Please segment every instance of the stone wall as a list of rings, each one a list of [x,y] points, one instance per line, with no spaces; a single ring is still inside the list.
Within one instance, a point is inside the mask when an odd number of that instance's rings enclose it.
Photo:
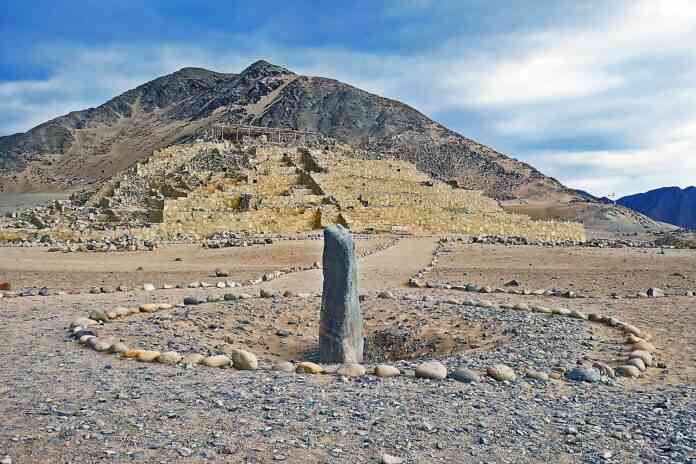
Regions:
[[[161,221],[160,230],[168,233],[191,232],[202,234],[226,230],[259,233],[281,233],[304,232],[339,223],[351,228],[355,232],[374,230],[383,232],[404,231],[415,233],[459,233],[477,235],[518,235],[536,239],[579,240],[585,237],[583,226],[578,224],[548,221],[534,221],[526,216],[506,213],[496,201],[482,195],[480,191],[464,190],[434,179],[408,162],[390,159],[366,159],[346,146],[338,145],[329,150],[311,149],[273,144],[260,144],[244,148],[229,143],[197,142],[191,145],[171,147],[157,152],[147,161],[138,164],[132,173],[138,179],[124,178],[114,190],[114,199],[147,196],[152,219]],[[224,160],[236,166],[234,170],[226,170]],[[215,162],[207,163],[204,153],[210,153]],[[211,166],[218,170],[202,171],[200,166]],[[238,168],[238,159],[244,159],[245,168]],[[245,205],[242,197],[252,199]]]

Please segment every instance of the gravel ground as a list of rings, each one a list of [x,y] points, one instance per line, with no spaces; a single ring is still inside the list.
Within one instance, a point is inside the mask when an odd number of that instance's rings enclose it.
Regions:
[[[273,462],[340,463],[378,462],[383,452],[414,463],[552,463],[696,463],[696,389],[690,380],[667,385],[656,372],[639,381],[593,384],[562,381],[539,382],[523,377],[511,382],[496,382],[484,376],[481,383],[465,384],[453,380],[433,381],[413,378],[414,360],[397,361],[405,375],[382,380],[370,375],[350,380],[333,375],[296,375],[269,371],[271,361],[288,353],[260,353],[261,368],[254,372],[196,367],[192,369],[122,360],[84,348],[66,337],[66,324],[93,308],[143,303],[143,294],[124,293],[1,300],[0,349],[0,458],[12,463],[197,462],[261,463]],[[615,347],[618,342],[586,322],[561,317],[428,302],[379,299],[374,291],[364,305],[367,323],[375,328],[389,325],[424,334],[429,326],[438,332],[479,344],[460,355],[447,354],[437,357],[450,368],[467,367],[477,370],[501,361],[520,371],[529,368],[549,370],[592,360],[599,348]],[[318,310],[316,298],[271,300],[258,298],[242,302],[262,342],[274,348],[264,328],[287,322],[286,313],[300,315]],[[121,323],[110,323],[101,329],[159,347],[172,335],[159,324],[146,324],[158,317],[165,326],[177,321],[162,316],[183,314],[179,308]],[[431,248],[424,247],[420,255],[407,243],[366,259],[366,269],[376,273],[380,262],[390,265],[376,282],[402,282],[404,276],[391,266],[400,250],[408,252],[414,269],[428,261]],[[207,332],[199,326],[183,328],[174,342],[188,347]],[[462,293],[432,290],[413,291],[395,290],[396,296],[468,297]],[[217,303],[198,306],[191,315],[234,311],[234,306]],[[300,283],[303,272],[271,282],[279,288]],[[166,294],[166,302],[186,294],[206,294],[204,290],[174,291]],[[576,307],[606,303],[591,300],[563,302],[563,306]],[[235,342],[251,343],[254,337],[231,332]],[[197,345],[197,349],[215,349],[213,336]],[[684,355],[688,364],[694,346],[688,343]],[[637,300],[616,302],[620,305],[645,304]],[[301,319],[311,331],[313,319]],[[485,297],[510,300],[509,295]],[[317,288],[313,277],[306,287]],[[147,299],[165,299],[158,295],[147,295]]]

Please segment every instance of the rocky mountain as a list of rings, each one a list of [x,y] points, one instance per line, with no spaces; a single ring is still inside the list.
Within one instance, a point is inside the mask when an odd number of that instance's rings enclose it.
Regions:
[[[547,195],[548,191],[567,192],[561,184],[532,168],[451,131],[405,104],[377,96],[332,79],[297,75],[286,69],[260,60],[238,74],[223,74],[196,68],[187,68],[154,80],[127,92],[98,107],[71,113],[40,125],[25,133],[0,138],[0,168],[4,177],[2,184],[5,191],[39,191],[72,188],[107,178],[150,153],[212,123],[226,121],[316,131],[354,146],[380,150],[414,161],[423,169],[447,178],[457,179],[464,187],[485,190],[488,195],[501,199]]]
[[[150,155],[153,151],[188,138],[215,123],[229,122],[315,131],[353,146],[380,152],[413,162],[422,170],[467,189],[483,190],[488,196],[500,200],[504,206],[523,212],[530,207],[543,216],[548,205],[564,205],[564,218],[579,220],[593,219],[600,209],[595,208],[596,201],[568,188],[525,163],[513,159],[450,130],[403,103],[378,96],[333,79],[298,75],[282,67],[259,60],[238,74],[224,74],[197,68],[185,68],[132,89],[96,108],[73,112],[42,124],[24,133],[0,137],[0,192],[67,192],[100,183]],[[600,222],[607,218],[602,212]]]
[[[692,186],[684,189],[677,187],[669,187],[661,188],[638,194],[627,196],[618,200],[617,203],[624,206],[646,215],[656,220],[672,224],[689,229],[696,229],[696,187]]]

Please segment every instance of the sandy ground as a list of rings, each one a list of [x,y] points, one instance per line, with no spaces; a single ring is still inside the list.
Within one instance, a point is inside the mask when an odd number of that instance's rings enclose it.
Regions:
[[[147,282],[160,286],[166,283],[174,285],[204,280],[211,283],[221,280],[245,281],[276,270],[296,266],[309,266],[321,260],[322,242],[315,240],[298,240],[294,241],[278,241],[271,245],[214,249],[206,249],[198,245],[176,245],[164,247],[151,252],[75,253],[49,253],[46,248],[0,248],[0,281],[11,282],[15,290],[27,287],[47,287],[53,289],[87,289],[94,286],[115,286],[124,285],[131,288],[140,287]],[[387,242],[387,237],[365,240],[357,240],[357,249],[368,251]],[[217,268],[229,272],[229,278],[215,279],[213,273]],[[183,261],[174,261],[177,257]]]
[[[428,276],[432,279],[454,280],[497,288],[514,279],[520,283],[522,288],[534,289],[551,288],[569,289],[583,295],[630,295],[655,286],[674,293],[696,289],[696,250],[665,250],[663,255],[659,249],[606,249],[581,247],[573,248],[544,248],[529,246],[500,246],[461,244],[450,244],[440,258],[436,271]]]
[[[541,396],[567,405],[568,398],[583,398],[577,404],[604,397],[611,408],[614,393],[653,404],[665,388],[677,392],[696,383],[696,299],[684,297],[652,299],[611,299],[608,292],[627,294],[653,285],[675,290],[691,286],[696,268],[696,253],[670,252],[662,256],[651,250],[544,249],[531,247],[452,246],[428,278],[499,286],[513,277],[529,288],[570,288],[596,297],[577,299],[405,288],[408,277],[428,264],[437,241],[433,238],[411,238],[359,261],[360,288],[373,296],[363,306],[368,332],[390,325],[405,329],[417,338],[437,340],[434,350],[497,350],[512,335],[499,332],[496,325],[464,323],[451,314],[405,308],[403,302],[373,298],[378,290],[458,299],[475,298],[495,303],[526,302],[615,315],[653,334],[659,360],[666,362],[668,369],[652,369],[643,377],[606,390],[555,382],[533,394],[525,387],[488,386],[467,390],[455,383],[412,383],[414,379],[385,382],[383,387],[365,383],[337,383],[328,376],[289,379],[262,370],[258,374],[184,369],[122,361],[87,350],[64,338],[67,323],[94,308],[137,305],[151,301],[177,303],[186,295],[222,294],[230,290],[196,289],[0,299],[0,361],[4,367],[0,376],[0,457],[8,453],[15,463],[58,462],[273,462],[282,453],[286,462],[323,463],[378,462],[367,458],[382,449],[417,458],[407,462],[458,462],[463,453],[480,445],[478,431],[484,421],[493,435],[508,436],[504,421],[524,417],[535,421]],[[281,242],[270,247],[218,250],[183,247],[164,248],[154,253],[59,255],[35,249],[0,249],[0,280],[12,275],[24,286],[40,284],[57,288],[205,279],[217,266],[232,271],[232,278],[320,260],[321,242]],[[205,305],[190,310],[183,321],[164,313],[136,316],[129,323],[109,323],[102,329],[135,345],[223,351],[228,344],[248,346],[266,363],[274,359],[301,359],[315,350],[319,297],[304,299],[251,299],[234,306]],[[593,340],[579,356],[616,365],[623,356],[624,338],[615,331],[588,322],[587,329]],[[556,431],[544,429],[548,442],[559,446],[556,454],[510,461],[505,445],[495,446],[470,462],[585,462]],[[262,287],[299,292],[320,292],[322,281],[320,269],[290,274],[252,288],[233,291],[255,293]],[[222,448],[216,443],[228,440],[231,455],[208,459],[185,455],[182,449]],[[631,443],[613,443],[620,458],[612,462],[637,462]],[[362,432],[345,428],[369,417],[369,435],[374,441],[366,447]],[[473,422],[457,433],[446,426],[468,418]],[[436,434],[423,429],[423,419],[440,427]],[[301,413],[307,404],[323,404],[315,413]],[[415,450],[406,444],[403,433],[413,433]],[[344,416],[346,421],[333,429],[330,421]],[[277,336],[280,329],[289,331],[288,336]],[[305,440],[317,437],[321,446]],[[533,423],[542,430],[547,422]],[[529,402],[529,413],[520,404]]]
[[[696,289],[696,250],[666,250],[662,255],[660,250],[646,249],[545,248],[525,246],[500,246],[451,244],[441,256],[435,269],[426,278],[457,283],[472,283],[494,287],[501,287],[512,279],[518,280],[522,288],[535,290],[553,288],[568,289],[590,297],[576,300],[555,297],[504,295],[494,294],[479,295],[466,292],[463,294],[499,303],[516,303],[520,301],[552,307],[560,306],[587,312],[598,312],[617,316],[654,334],[656,344],[661,350],[661,356],[671,367],[654,386],[664,383],[696,383],[696,299],[692,297],[674,296],[663,298],[610,298],[613,293],[623,296],[632,296],[651,287],[658,287],[675,294]],[[611,339],[615,334],[597,325],[598,332]]]

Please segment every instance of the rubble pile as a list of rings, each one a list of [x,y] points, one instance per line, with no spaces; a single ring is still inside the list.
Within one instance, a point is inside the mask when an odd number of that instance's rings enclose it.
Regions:
[[[68,242],[51,241],[50,244],[49,252],[105,252],[128,251],[153,251],[160,246],[159,240],[143,240],[127,233],[115,238],[107,238],[96,240],[90,240],[80,241],[76,243]]]
[[[500,244],[510,246],[519,246],[523,245],[547,247],[568,247],[581,246],[595,248],[656,248],[660,247],[657,241],[617,239],[597,239],[597,238],[586,240],[541,240],[520,236],[484,235],[486,236],[458,237],[443,238],[443,242],[452,241],[465,242],[479,244]],[[668,248],[668,246],[663,246],[663,248]]]
[[[218,248],[241,247],[245,247],[257,245],[269,245],[275,242],[272,238],[253,238],[237,233],[227,231],[223,232],[217,232],[207,239],[203,241],[202,246],[205,248],[217,249]]]

